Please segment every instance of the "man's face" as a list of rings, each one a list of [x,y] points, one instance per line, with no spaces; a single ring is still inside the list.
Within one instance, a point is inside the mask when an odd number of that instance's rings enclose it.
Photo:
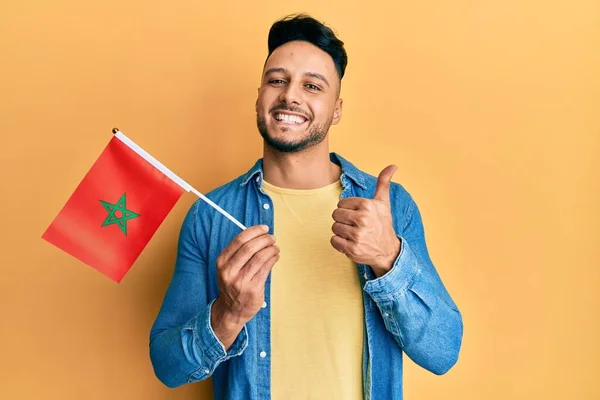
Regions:
[[[342,101],[339,97],[340,82],[332,58],[325,52],[308,42],[294,41],[285,44],[276,49],[266,62],[256,104],[257,124],[260,133],[269,146],[280,152],[297,152],[320,143],[324,140],[331,124],[338,124],[341,117]]]

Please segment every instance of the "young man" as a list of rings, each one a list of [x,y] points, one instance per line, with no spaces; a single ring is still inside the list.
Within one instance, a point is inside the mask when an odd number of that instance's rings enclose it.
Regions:
[[[213,377],[215,399],[293,400],[298,399],[390,400],[402,398],[402,353],[406,353],[414,362],[436,374],[443,374],[457,362],[463,331],[461,314],[445,288],[428,255],[421,218],[416,204],[402,186],[391,181],[395,166],[386,167],[377,178],[363,172],[336,153],[329,153],[327,135],[330,125],[338,123],[342,117],[341,81],[348,60],[342,42],[325,26],[306,15],[280,20],[271,27],[268,40],[269,50],[256,103],[258,129],[264,140],[264,154],[247,173],[207,194],[249,228],[243,231],[199,199],[188,211],[181,230],[174,276],[150,335],[150,354],[156,375],[169,388]]]

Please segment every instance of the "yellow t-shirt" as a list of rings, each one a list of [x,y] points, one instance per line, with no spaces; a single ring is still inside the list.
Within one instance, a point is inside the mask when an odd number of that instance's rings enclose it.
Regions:
[[[362,294],[356,264],[333,248],[330,243],[333,222],[332,214],[340,198],[342,187],[339,181],[321,188],[309,190],[297,190],[276,187],[263,181],[263,190],[272,198],[274,211],[274,232],[280,251],[280,258],[272,271],[271,292],[272,396],[274,400],[309,400],[314,399],[339,400],[363,400],[362,369],[363,329],[364,314]]]

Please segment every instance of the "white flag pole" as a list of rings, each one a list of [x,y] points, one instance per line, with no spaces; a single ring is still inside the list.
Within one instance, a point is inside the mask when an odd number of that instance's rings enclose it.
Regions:
[[[239,227],[243,230],[247,228],[232,216],[216,204],[201,193],[192,187],[190,191],[195,194],[206,202],[222,214]]]
[[[247,228],[236,219],[208,198],[190,185],[153,157],[121,132],[118,128],[114,128],[112,131],[115,136],[135,152],[168,177],[185,190],[185,191],[193,193],[206,202],[239,227],[243,230]]]

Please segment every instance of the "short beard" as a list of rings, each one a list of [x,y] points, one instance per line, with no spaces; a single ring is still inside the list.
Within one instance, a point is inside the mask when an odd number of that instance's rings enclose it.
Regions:
[[[311,128],[308,136],[297,142],[288,142],[276,139],[269,135],[268,129],[265,118],[257,114],[257,126],[260,133],[267,144],[274,149],[283,153],[296,153],[321,143],[326,137],[331,121],[330,121],[325,125],[316,125]]]

